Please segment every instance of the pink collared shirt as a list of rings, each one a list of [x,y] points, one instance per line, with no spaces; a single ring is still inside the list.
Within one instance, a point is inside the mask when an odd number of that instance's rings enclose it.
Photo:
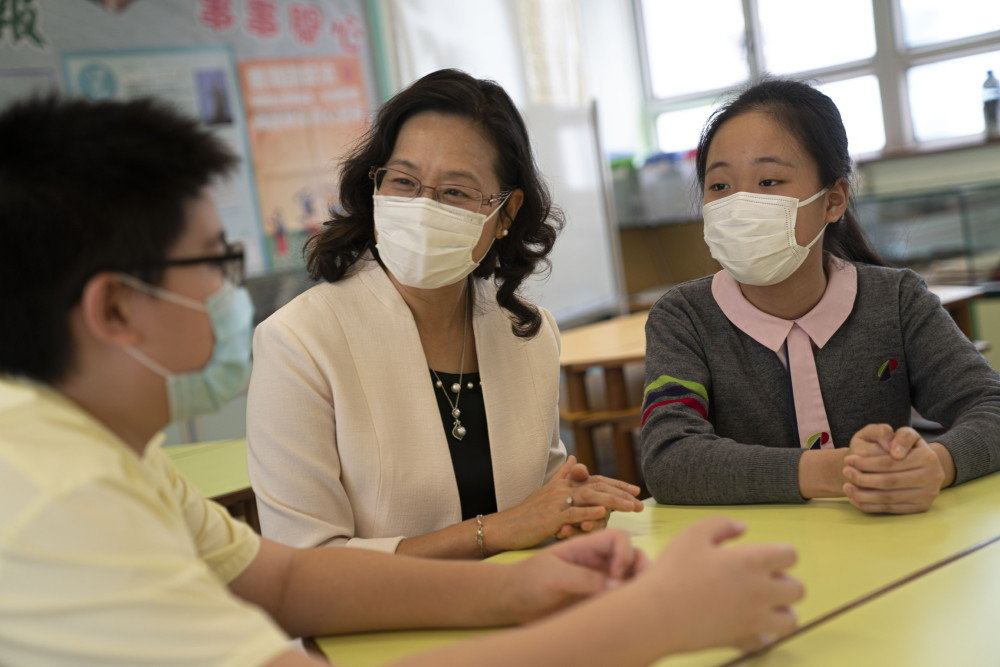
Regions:
[[[783,365],[789,366],[787,341],[799,334],[795,328],[805,332],[810,340],[809,351],[823,347],[849,316],[853,308],[857,292],[857,270],[850,262],[834,258],[830,261],[827,287],[820,301],[806,314],[795,320],[782,319],[760,311],[745,298],[737,281],[725,269],[715,273],[712,284],[713,296],[727,318],[737,327],[755,340],[776,353]],[[826,413],[819,387],[813,357],[790,365],[796,417],[799,427],[800,445],[807,448],[814,446],[833,448]]]

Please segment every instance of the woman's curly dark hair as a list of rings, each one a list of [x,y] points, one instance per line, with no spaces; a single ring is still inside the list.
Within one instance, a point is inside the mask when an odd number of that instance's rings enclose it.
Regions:
[[[503,190],[521,189],[524,195],[523,203],[509,227],[509,235],[493,244],[472,275],[484,279],[492,277],[498,288],[496,302],[510,314],[514,335],[527,338],[534,337],[541,325],[541,316],[537,308],[517,295],[519,287],[541,264],[548,269],[547,257],[564,222],[563,212],[552,204],[550,195],[535,163],[527,129],[519,112],[503,88],[493,81],[477,79],[455,69],[444,69],[426,75],[393,97],[378,110],[373,124],[343,161],[340,184],[340,208],[305,247],[308,271],[313,279],[335,282],[345,277],[353,265],[369,250],[376,257],[373,214],[374,182],[369,178],[370,167],[384,164],[390,158],[401,128],[410,117],[423,112],[435,112],[467,118],[479,127],[496,148],[498,163],[494,167]],[[498,215],[507,216],[505,208]]]

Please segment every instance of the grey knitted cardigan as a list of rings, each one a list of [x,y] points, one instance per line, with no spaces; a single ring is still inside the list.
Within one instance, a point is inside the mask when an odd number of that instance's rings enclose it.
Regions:
[[[731,324],[713,298],[710,276],[675,286],[652,307],[646,327],[646,384],[641,435],[641,465],[647,487],[658,502],[672,504],[718,504],[804,502],[798,487],[799,448],[794,429],[794,409],[788,372],[777,355]],[[857,264],[858,292],[852,313],[823,348],[816,350],[816,365],[834,444],[844,448],[859,429],[870,423],[889,423],[894,429],[911,423],[911,405],[924,417],[940,423],[949,430],[935,439],[948,448],[955,461],[956,485],[1000,469],[1000,376],[962,333],[916,272]]]

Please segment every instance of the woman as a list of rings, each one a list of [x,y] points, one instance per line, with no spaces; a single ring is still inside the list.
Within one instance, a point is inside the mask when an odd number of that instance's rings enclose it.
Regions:
[[[257,328],[248,409],[249,465],[264,534],[295,546],[344,544],[424,556],[481,557],[603,527],[611,510],[640,511],[636,486],[589,474],[566,453],[558,434],[559,339],[552,315],[518,298],[517,289],[551,250],[560,221],[535,166],[525,124],[501,87],[451,69],[427,75],[383,105],[370,131],[342,165],[341,198],[343,209],[307,247],[310,274],[326,281],[288,304]]]
[[[650,491],[659,502],[694,504],[801,502],[811,498],[844,496],[865,512],[911,513],[927,510],[941,489],[1000,469],[1000,378],[963,335],[918,275],[906,269],[887,269],[867,243],[850,206],[851,163],[845,130],[836,106],[828,97],[802,82],[767,79],[744,92],[712,116],[698,146],[696,169],[704,197],[705,239],[723,271],[673,288],[652,308],[647,325],[647,377],[642,426],[642,468]],[[911,405],[921,414],[948,427],[948,431],[929,444],[910,427]]]

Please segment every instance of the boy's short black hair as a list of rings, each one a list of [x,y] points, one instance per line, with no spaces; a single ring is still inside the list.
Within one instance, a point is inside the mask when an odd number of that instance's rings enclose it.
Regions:
[[[68,317],[89,278],[102,270],[126,270],[151,283],[159,283],[161,271],[134,269],[160,261],[184,230],[186,205],[217,177],[234,168],[238,158],[219,140],[192,120],[151,99],[97,102],[48,96],[19,101],[0,113],[0,318],[0,374],[22,376],[50,384],[63,378],[72,366],[73,354]]]

